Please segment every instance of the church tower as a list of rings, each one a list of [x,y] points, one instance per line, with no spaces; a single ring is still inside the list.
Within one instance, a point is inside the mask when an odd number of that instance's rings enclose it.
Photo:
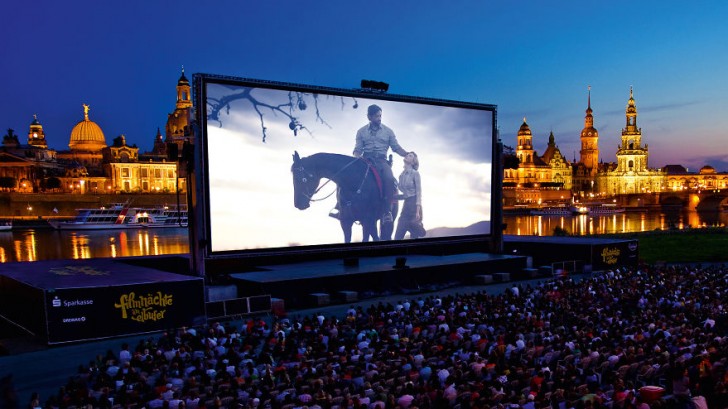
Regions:
[[[29,128],[28,139],[28,145],[36,147],[45,149],[48,147],[42,125],[40,123],[37,118],[37,115],[34,115],[34,119]]]
[[[598,159],[599,155],[598,144],[598,131],[594,127],[594,120],[590,103],[590,86],[588,89],[588,106],[586,110],[585,123],[580,138],[581,142],[580,161],[586,168],[589,176],[595,176],[598,169]]]
[[[178,81],[177,88],[177,97],[176,108],[179,109],[192,108],[191,94],[190,90],[191,90],[190,84],[184,74],[184,68],[182,68],[181,76]]]
[[[192,118],[192,107],[190,82],[185,76],[183,68],[176,87],[177,93],[176,107],[174,111],[168,115],[165,132],[165,142],[177,144],[178,152],[181,152],[185,142],[194,143],[194,134],[191,126]]]
[[[630,95],[626,109],[626,126],[622,129],[621,142],[617,151],[617,171],[622,172],[644,172],[648,166],[648,145],[641,146],[641,128],[638,128],[636,124],[637,112],[632,87],[630,87]]]
[[[523,119],[523,123],[520,127],[517,136],[517,143],[516,154],[519,160],[519,168],[528,167],[534,167],[534,157],[535,153],[533,148],[532,137],[532,133],[529,126],[526,121],[525,116]]]

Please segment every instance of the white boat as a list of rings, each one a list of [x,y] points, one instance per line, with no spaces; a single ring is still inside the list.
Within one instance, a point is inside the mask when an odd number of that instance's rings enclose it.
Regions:
[[[543,207],[545,208],[535,209],[530,211],[530,215],[553,216],[568,216],[573,214],[572,209],[567,207]]]
[[[597,215],[614,214],[626,212],[624,207],[619,207],[615,204],[605,203],[606,204],[589,205],[589,214]]]
[[[165,227],[188,227],[188,212],[186,206],[182,206],[178,208],[170,206],[166,206],[163,208],[165,217]]]
[[[174,218],[170,218],[170,209],[166,207],[133,207],[126,204],[113,204],[96,208],[89,208],[77,209],[77,214],[72,220],[60,221],[48,221],[51,226],[60,230],[92,230],[115,229],[156,228],[165,227],[187,227],[187,218],[186,211],[181,210]]]
[[[12,221],[13,220],[8,220],[6,221],[0,221],[0,231],[11,231],[13,226]]]

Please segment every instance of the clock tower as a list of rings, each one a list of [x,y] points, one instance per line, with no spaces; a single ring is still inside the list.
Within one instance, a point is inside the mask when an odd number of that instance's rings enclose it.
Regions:
[[[590,86],[588,89],[588,106],[586,110],[585,124],[580,136],[581,145],[580,156],[580,161],[586,168],[589,175],[593,177],[596,175],[598,168],[598,159],[599,155],[598,144],[598,131],[594,127],[594,120],[590,103]]]

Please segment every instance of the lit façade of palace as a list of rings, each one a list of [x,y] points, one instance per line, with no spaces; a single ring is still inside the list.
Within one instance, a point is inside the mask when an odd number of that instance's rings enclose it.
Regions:
[[[579,161],[568,162],[555,143],[553,132],[549,135],[547,148],[541,156],[534,150],[532,133],[525,119],[517,134],[516,148],[511,152],[518,160],[517,166],[506,163],[503,181],[504,206],[524,205],[533,206],[572,201],[596,201],[608,199],[629,206],[659,205],[669,202],[693,208],[710,193],[717,197],[717,207],[722,202],[728,202],[728,172],[717,172],[712,166],[705,166],[697,172],[689,172],[682,165],[668,165],[662,168],[649,168],[648,163],[648,145],[643,143],[641,129],[637,125],[637,109],[631,87],[625,113],[626,124],[621,133],[621,139],[616,152],[616,162],[605,163],[599,160],[599,132],[595,127],[589,92],[584,126],[580,136],[581,147]]]
[[[57,151],[48,147],[44,130],[40,121],[34,116],[27,133],[27,143],[23,144],[13,129],[8,129],[0,148],[0,190],[21,193],[41,192],[46,193],[169,193],[185,191],[185,166],[177,166],[185,145],[194,143],[194,135],[191,125],[192,105],[189,81],[182,70],[177,86],[177,98],[175,110],[168,115],[164,139],[158,128],[152,152],[140,153],[136,145],[128,146],[124,134],[114,138],[111,145],[107,145],[105,136],[100,126],[89,118],[90,105],[83,104],[83,119],[77,123],[71,131],[68,150]]]

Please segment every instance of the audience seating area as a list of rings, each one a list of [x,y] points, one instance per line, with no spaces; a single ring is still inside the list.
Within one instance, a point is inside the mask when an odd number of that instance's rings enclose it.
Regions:
[[[726,360],[728,343],[725,303],[728,292],[728,270],[723,266],[650,266],[632,270],[617,270],[587,277],[569,277],[528,285],[516,283],[502,294],[490,295],[483,292],[440,297],[403,295],[398,303],[377,303],[367,308],[352,306],[345,316],[310,315],[248,320],[240,325],[216,323],[204,328],[181,329],[90,359],[44,405],[50,408],[269,408],[278,409],[321,408],[325,409],[366,408],[646,408],[728,407]]]

